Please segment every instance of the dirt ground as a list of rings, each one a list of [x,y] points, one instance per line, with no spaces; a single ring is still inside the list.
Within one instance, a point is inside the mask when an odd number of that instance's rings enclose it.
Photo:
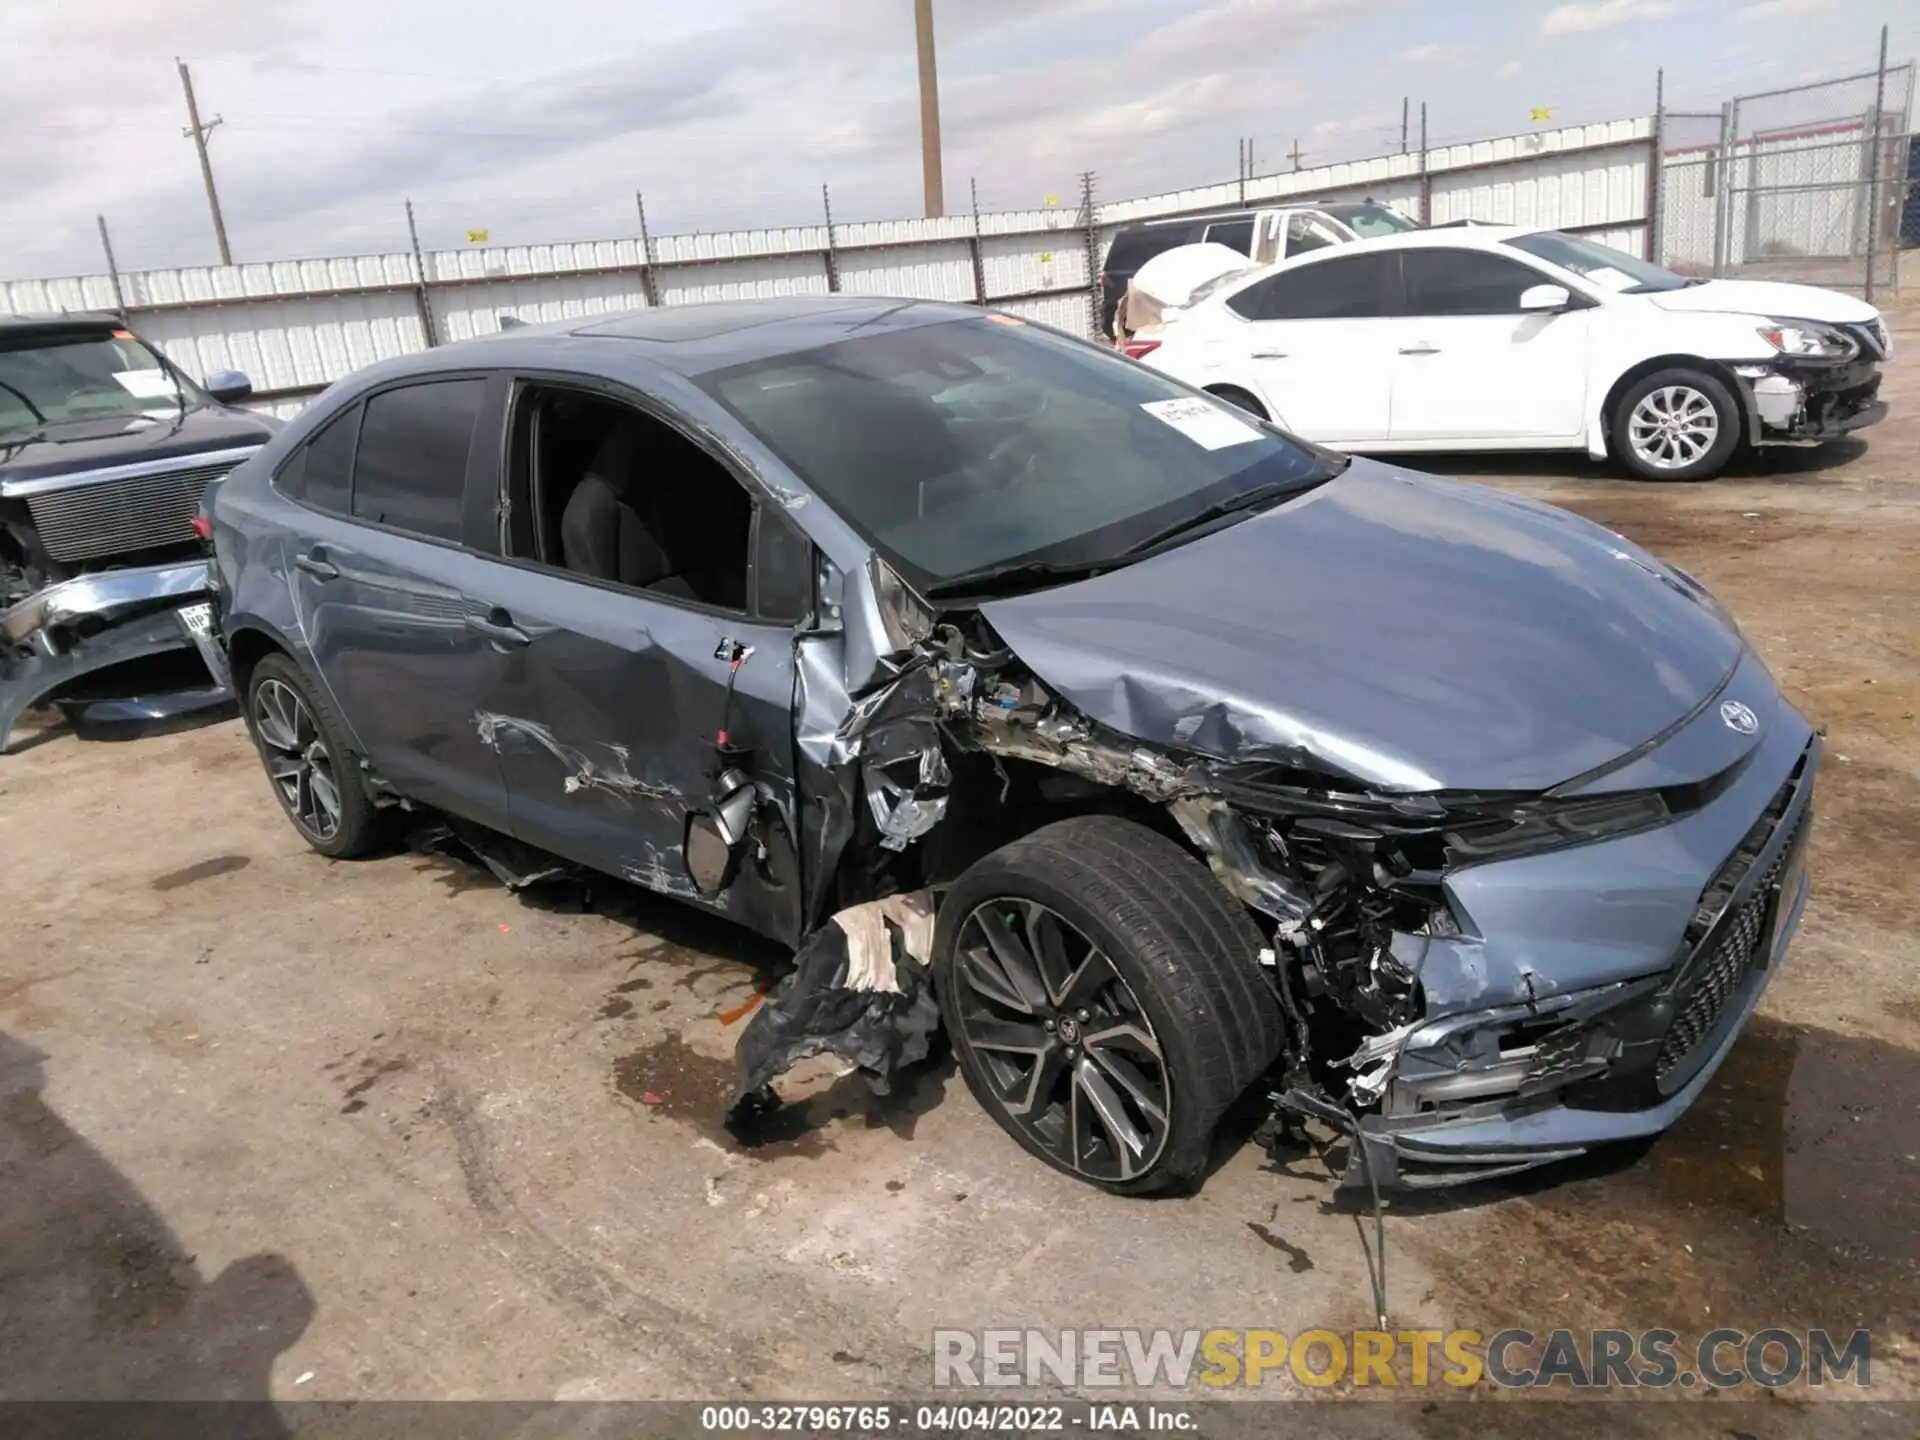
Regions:
[[[740,1007],[779,958],[720,924],[641,894],[512,896],[483,875],[416,853],[334,864],[307,851],[273,805],[238,721],[119,743],[28,729],[0,773],[0,1397],[744,1398],[926,1395],[934,1327],[1338,1329],[1371,1323],[1361,1225],[1310,1160],[1279,1167],[1232,1137],[1199,1195],[1156,1203],[1105,1198],[1045,1170],[1000,1134],[943,1065],[884,1102],[826,1073],[751,1146],[719,1127]],[[1792,697],[1826,732],[1812,898],[1799,939],[1752,1026],[1701,1103],[1653,1147],[1388,1212],[1390,1312],[1397,1327],[1802,1327],[1874,1330],[1872,1399],[1920,1394],[1920,725],[1920,310],[1896,314],[1891,419],[1853,445],[1747,461],[1720,483],[1682,487],[1623,482],[1583,460],[1466,458],[1426,463],[1580,510],[1692,571],[1728,603]],[[1785,1391],[1729,1434],[1835,1428],[1836,1406]],[[1395,1432],[1467,1436],[1483,1421],[1433,1392],[1393,1411]],[[1616,1435],[1646,1426],[1645,1406],[1591,1424]]]

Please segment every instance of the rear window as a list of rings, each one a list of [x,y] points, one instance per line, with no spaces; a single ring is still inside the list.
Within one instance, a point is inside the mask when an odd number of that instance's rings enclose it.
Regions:
[[[461,539],[465,476],[468,453],[486,385],[482,379],[465,379],[418,384],[382,392],[368,399],[355,460],[352,515],[430,538],[454,541]]]
[[[1178,246],[1198,242],[1202,228],[1198,223],[1190,225],[1169,225],[1146,227],[1122,231],[1115,238],[1108,254],[1104,268],[1108,272],[1130,274],[1156,256]]]
[[[1254,220],[1248,219],[1212,224],[1206,229],[1205,238],[1207,242],[1221,244],[1237,250],[1244,254],[1251,254]]]

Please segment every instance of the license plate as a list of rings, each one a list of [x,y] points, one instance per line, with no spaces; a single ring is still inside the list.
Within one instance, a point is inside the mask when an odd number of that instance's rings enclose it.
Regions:
[[[212,624],[212,603],[203,601],[183,607],[177,612],[180,622],[191,637],[197,640],[205,638],[211,634]]]

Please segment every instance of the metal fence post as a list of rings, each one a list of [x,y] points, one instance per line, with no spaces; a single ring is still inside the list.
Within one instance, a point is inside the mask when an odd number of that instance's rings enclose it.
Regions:
[[[1873,301],[1875,293],[1875,269],[1881,216],[1879,209],[1881,132],[1883,127],[1889,27],[1883,25],[1880,36],[1875,95],[1867,140],[1868,151],[1867,228],[1865,248],[1865,271],[1863,297],[1869,304]]]
[[[100,237],[106,260],[117,309],[123,320],[126,318],[126,303],[121,281],[104,214],[98,214],[97,219]]]
[[[837,294],[841,287],[834,233],[834,229],[828,184],[823,183],[822,188],[823,209],[825,217],[826,241],[823,257],[829,291]]]
[[[1432,182],[1429,170],[1427,104],[1423,101],[1420,110],[1420,184],[1419,188],[1420,224],[1424,226],[1432,224]]]
[[[1731,222],[1731,198],[1734,188],[1732,170],[1733,155],[1738,119],[1738,101],[1729,101],[1722,106],[1720,145],[1713,163],[1718,186],[1715,193],[1712,274],[1716,277],[1723,275],[1729,260],[1729,229]]]
[[[657,281],[654,270],[655,260],[642,194],[637,191],[635,196],[642,244],[642,264],[640,268],[640,277],[642,289],[647,305],[651,308],[657,308],[660,304]]]
[[[1099,236],[1095,210],[1095,173],[1090,170],[1081,174],[1081,209],[1083,224],[1083,235],[1088,275],[1087,293],[1089,316],[1089,335],[1094,338],[1100,337],[1102,301],[1100,277]]]
[[[987,295],[976,178],[970,178],[969,183],[972,224],[972,233],[969,240],[969,249],[974,289],[974,304],[984,306],[987,302]]]
[[[1661,221],[1662,217],[1665,113],[1664,100],[1664,68],[1656,71],[1656,101],[1649,152],[1645,259],[1654,264],[1662,263]]]
[[[417,231],[414,208],[409,197],[405,204],[416,277],[416,299],[427,347],[432,348],[438,345],[434,315],[430,298],[427,273]]]

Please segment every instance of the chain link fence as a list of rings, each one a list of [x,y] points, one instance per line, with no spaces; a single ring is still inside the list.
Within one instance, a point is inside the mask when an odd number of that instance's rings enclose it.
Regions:
[[[1657,253],[1662,262],[1684,273],[1808,283],[1885,297],[1898,291],[1903,213],[1909,200],[1913,67],[1911,63],[1822,82],[1739,97],[1712,113],[1662,113],[1659,119],[1660,168],[1655,223]]]

